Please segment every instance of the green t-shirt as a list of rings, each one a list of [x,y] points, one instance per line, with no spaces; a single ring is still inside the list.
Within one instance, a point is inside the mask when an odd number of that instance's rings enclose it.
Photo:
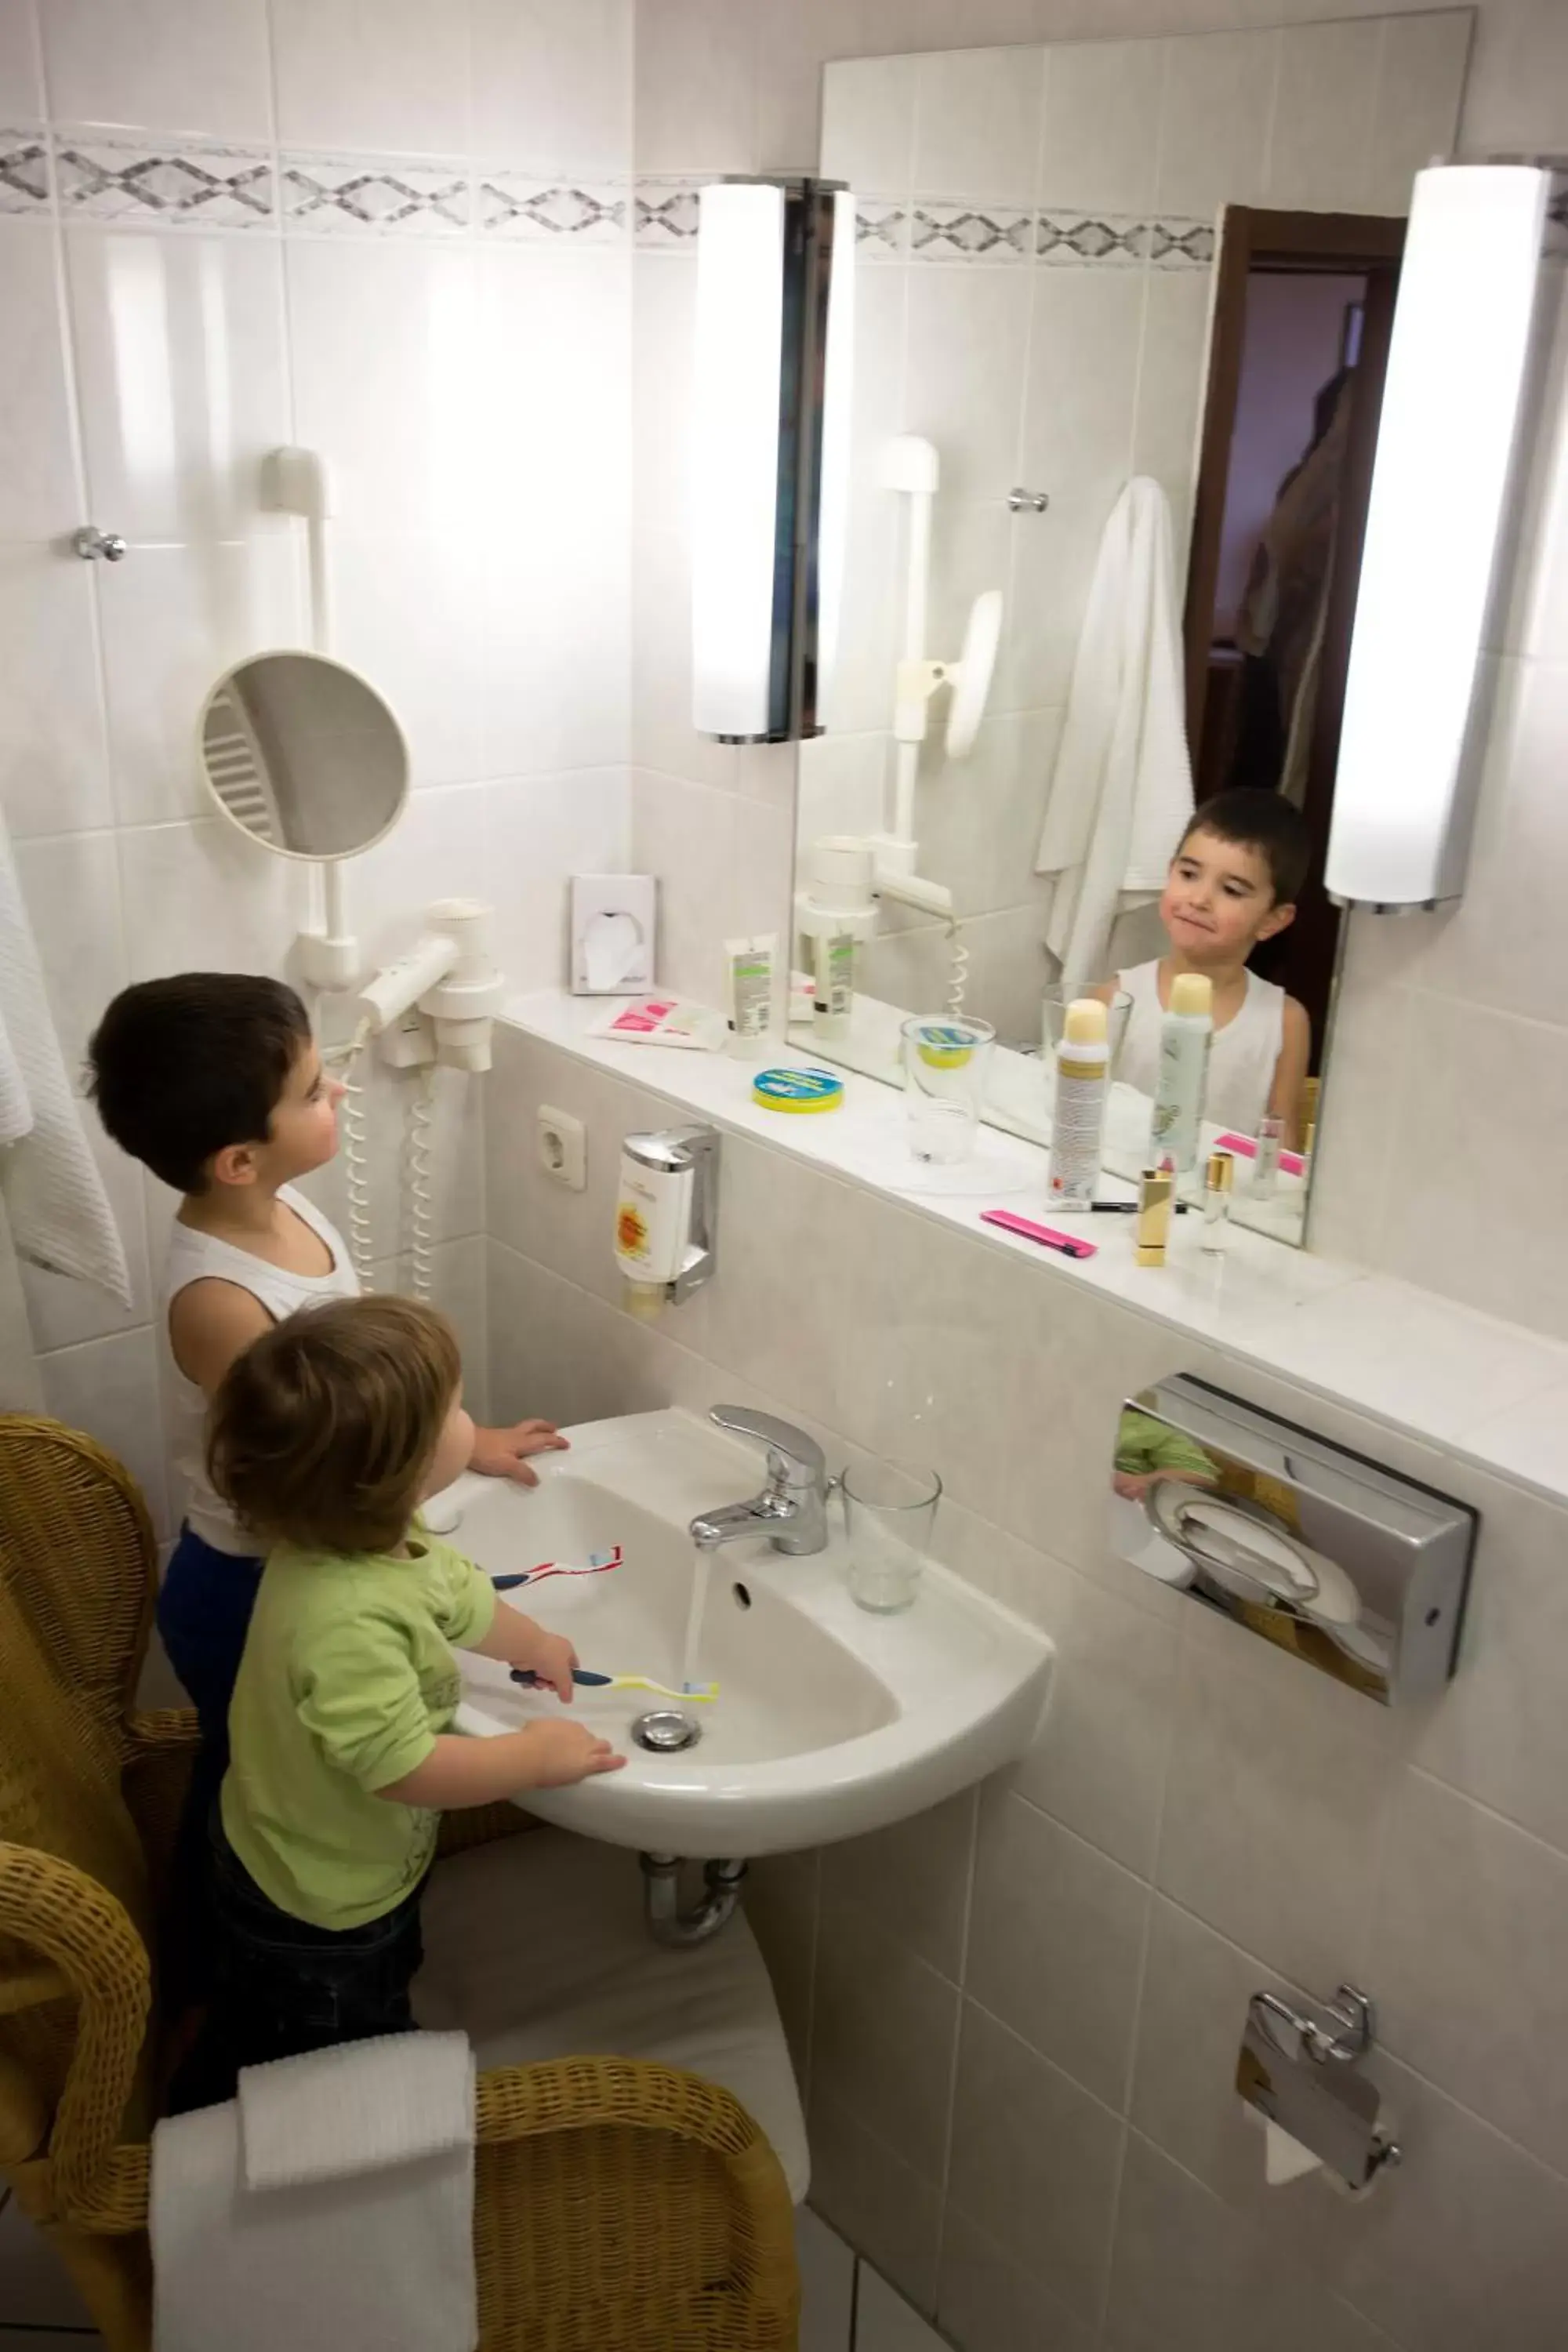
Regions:
[[[447,1544],[417,1533],[409,1539],[413,1558],[312,1553],[285,1544],[269,1554],[259,1588],[229,1714],[231,1763],[220,1794],[224,1831],[241,1863],[268,1898],[290,1916],[331,1930],[353,1927],[385,1915],[419,1882],[434,1850],[437,1814],[374,1793],[418,1768],[454,1719],[461,1685],[451,1644],[473,1645],[489,1632],[497,1599],[489,1580]]]

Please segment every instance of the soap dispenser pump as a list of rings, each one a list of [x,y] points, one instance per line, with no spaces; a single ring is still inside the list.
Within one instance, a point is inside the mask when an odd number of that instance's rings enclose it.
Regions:
[[[680,1304],[708,1279],[715,1268],[719,1135],[711,1127],[690,1126],[629,1135],[623,1144],[616,1219],[615,1255],[626,1280],[626,1304],[632,1312],[652,1316],[666,1303]]]

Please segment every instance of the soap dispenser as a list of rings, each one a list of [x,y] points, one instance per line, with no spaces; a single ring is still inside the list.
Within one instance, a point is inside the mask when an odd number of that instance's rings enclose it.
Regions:
[[[626,1280],[626,1304],[631,1312],[652,1317],[665,1303],[680,1304],[708,1279],[714,1270],[719,1137],[710,1127],[692,1126],[629,1135],[623,1143],[616,1217],[614,1253]]]

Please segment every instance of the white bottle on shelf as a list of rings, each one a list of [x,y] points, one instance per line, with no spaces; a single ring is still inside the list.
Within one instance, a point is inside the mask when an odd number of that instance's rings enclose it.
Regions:
[[[1110,1068],[1107,1009],[1095,998],[1075,999],[1066,1010],[1062,1037],[1056,1050],[1055,1092],[1047,1193],[1052,1207],[1064,1211],[1085,1211],[1093,1203],[1100,1171]]]

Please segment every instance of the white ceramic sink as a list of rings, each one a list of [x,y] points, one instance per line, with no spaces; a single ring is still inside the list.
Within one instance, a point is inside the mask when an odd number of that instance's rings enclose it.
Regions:
[[[680,1754],[650,1755],[629,1740],[632,1721],[661,1701],[640,1693],[578,1691],[576,1713],[628,1754],[626,1769],[567,1790],[529,1794],[528,1808],[552,1822],[619,1845],[697,1857],[763,1855],[861,1834],[929,1808],[1022,1753],[1035,1736],[1054,1654],[1047,1638],[940,1568],[928,1565],[915,1606],[895,1617],[870,1616],[848,1599],[842,1516],[831,1506],[828,1550],[797,1560],[750,1538],[714,1552],[698,1676],[720,1684],[718,1700],[689,1710],[702,1727],[700,1743]],[[687,1529],[695,1515],[757,1493],[764,1480],[760,1451],[686,1413],[667,1410],[571,1430],[571,1453],[540,1458],[541,1486],[532,1491],[469,1475],[438,1499],[461,1512],[452,1540],[492,1574],[623,1547],[624,1564],[602,1576],[549,1580],[506,1596],[546,1626],[568,1634],[586,1669],[641,1675],[679,1688],[695,1561]],[[490,1737],[558,1708],[559,1701],[513,1685],[504,1666],[466,1655],[459,1731]]]

